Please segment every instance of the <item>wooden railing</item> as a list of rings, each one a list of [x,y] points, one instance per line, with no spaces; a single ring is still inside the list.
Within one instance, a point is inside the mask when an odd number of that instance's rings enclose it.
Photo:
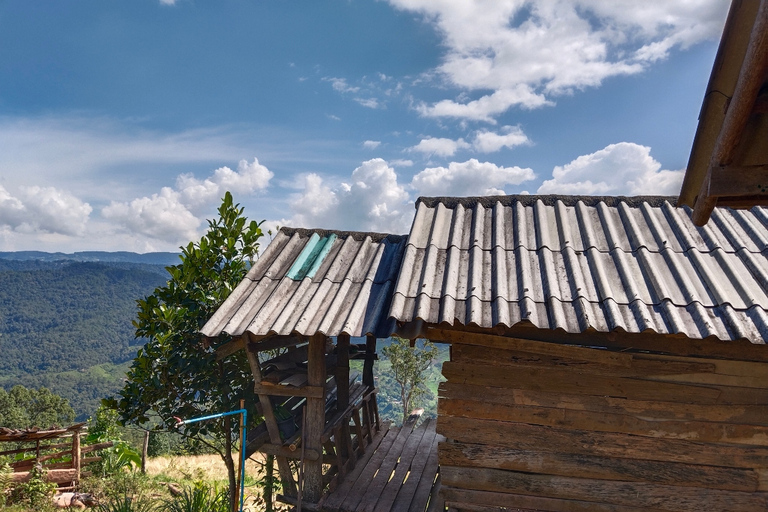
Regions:
[[[0,456],[17,456],[24,453],[24,458],[9,464],[13,470],[12,481],[18,483],[28,481],[31,477],[31,471],[37,466],[44,470],[46,480],[57,484],[60,490],[71,490],[77,487],[81,478],[90,474],[81,470],[85,465],[99,461],[100,456],[88,455],[113,446],[112,441],[85,446],[81,446],[81,437],[84,431],[84,423],[64,429],[34,430],[22,430],[0,429],[0,442],[17,444],[17,448],[0,452]],[[25,455],[32,453],[31,458]]]

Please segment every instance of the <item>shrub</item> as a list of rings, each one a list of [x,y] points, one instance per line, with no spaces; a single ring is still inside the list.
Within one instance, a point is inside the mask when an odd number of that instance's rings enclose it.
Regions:
[[[163,504],[160,509],[163,512],[229,512],[229,495],[227,490],[218,490],[215,486],[211,487],[204,483],[199,482],[193,487],[187,487],[183,489],[181,495],[169,500],[164,500]]]

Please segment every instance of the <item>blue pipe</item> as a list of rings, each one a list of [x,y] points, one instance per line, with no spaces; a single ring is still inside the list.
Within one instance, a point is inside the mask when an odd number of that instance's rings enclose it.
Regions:
[[[177,419],[176,428],[187,424],[194,423],[233,415],[242,414],[243,418],[241,426],[241,458],[240,495],[240,507],[239,512],[243,512],[244,502],[245,473],[246,445],[247,409],[240,409],[238,410],[216,414],[185,420]]]

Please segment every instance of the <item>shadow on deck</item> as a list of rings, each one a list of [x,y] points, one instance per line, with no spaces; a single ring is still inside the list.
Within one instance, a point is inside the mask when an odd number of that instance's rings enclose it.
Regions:
[[[364,457],[358,461],[353,470],[320,501],[318,509],[324,512],[378,512],[399,511],[426,512],[443,510],[442,503],[438,497],[440,482],[437,455],[438,442],[445,439],[435,432],[435,419],[425,420],[418,428],[413,428],[419,417],[412,417],[401,427],[383,428],[373,439],[371,446],[367,448]]]

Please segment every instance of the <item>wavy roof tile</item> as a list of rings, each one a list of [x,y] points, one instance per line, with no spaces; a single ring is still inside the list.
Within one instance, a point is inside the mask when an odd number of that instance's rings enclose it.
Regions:
[[[403,324],[420,320],[433,324],[462,324],[489,328],[530,322],[537,327],[577,333],[588,330],[640,332],[650,330],[664,334],[681,333],[693,338],[713,336],[726,340],[743,338],[762,344],[768,335],[768,212],[762,207],[745,210],[716,209],[710,224],[698,229],[690,220],[691,209],[672,207],[675,198],[649,197],[503,196],[475,198],[420,198],[389,315]]]
[[[248,332],[258,336],[277,334],[376,335],[383,338],[396,331],[414,334],[422,323],[475,326],[489,328],[527,323],[543,329],[562,329],[570,333],[623,331],[637,333],[650,330],[662,334],[684,334],[692,338],[746,339],[758,344],[768,339],[768,209],[756,207],[749,211],[716,208],[709,224],[700,228],[693,226],[690,209],[673,207],[674,197],[504,196],[474,198],[419,198],[410,236],[283,228],[238,287],[201,332],[210,337],[224,331],[235,336]]]
[[[376,334],[385,337],[392,333],[392,327],[386,325],[387,313],[405,245],[406,237],[385,234],[282,228],[243,280],[200,332],[206,336],[215,336],[223,332],[236,336],[249,332],[258,336],[273,334],[285,335],[294,334],[311,335],[319,331],[333,337],[343,333],[353,336]]]

